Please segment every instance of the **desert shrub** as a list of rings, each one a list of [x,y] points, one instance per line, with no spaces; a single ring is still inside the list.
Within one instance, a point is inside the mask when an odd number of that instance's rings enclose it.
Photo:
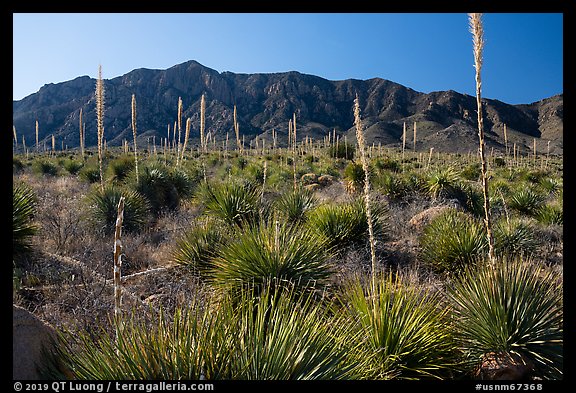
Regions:
[[[456,188],[459,181],[458,173],[451,167],[448,167],[439,169],[431,173],[427,180],[426,185],[427,190],[430,196],[434,198],[443,197],[450,199],[456,194],[457,190]]]
[[[529,255],[536,250],[537,242],[534,233],[534,228],[524,221],[517,219],[508,220],[502,219],[494,225],[494,232],[495,250],[496,254],[509,259],[519,256]]]
[[[334,380],[351,378],[357,365],[348,362],[349,340],[352,336],[347,329],[347,317],[335,314],[329,305],[322,301],[318,301],[313,294],[300,292],[297,285],[289,282],[279,286],[272,282],[262,289],[252,288],[242,291],[239,296],[227,301],[224,308],[222,325],[228,327],[229,331],[243,339],[234,341],[232,348],[232,378],[252,380],[301,380],[325,379]]]
[[[425,227],[419,240],[421,249],[420,258],[427,265],[440,272],[457,272],[466,266],[474,263],[487,252],[488,243],[484,228],[483,223],[467,214],[453,209],[449,209],[435,218]]]
[[[67,331],[60,336],[59,355],[62,363],[72,372],[75,379],[103,380],[273,380],[296,379],[344,379],[349,377],[353,368],[347,361],[347,353],[345,323],[332,315],[324,304],[316,302],[311,296],[288,290],[278,291],[277,287],[267,286],[257,294],[251,289],[243,290],[238,297],[226,297],[217,304],[214,300],[196,301],[186,307],[179,307],[170,318],[162,313],[152,323],[140,313],[132,313],[124,322],[118,338],[107,332],[99,332],[95,341],[94,333],[86,331],[74,332]],[[60,380],[66,377],[53,368],[53,377]]]
[[[98,164],[90,163],[92,164],[87,164],[82,167],[79,172],[79,177],[85,181],[89,183],[98,183],[100,180],[100,174]]]
[[[241,157],[237,157],[235,161],[236,166],[241,170],[244,170],[248,163],[247,159],[245,157],[239,156]]]
[[[471,181],[478,181],[480,177],[481,173],[480,163],[473,163],[475,164],[470,164],[465,167],[464,168],[460,173],[460,176],[465,179]]]
[[[247,227],[238,232],[233,240],[220,249],[219,254],[213,261],[214,268],[211,274],[216,285],[230,290],[234,292],[243,287],[262,287],[267,281],[272,280],[280,285],[284,282],[291,281],[300,288],[306,288],[324,284],[331,272],[327,261],[331,250],[326,246],[326,241],[315,233],[298,226],[294,226],[276,221],[272,223],[261,223],[260,225]]]
[[[540,209],[544,206],[545,198],[540,194],[531,188],[527,187],[524,187],[511,194],[508,202],[508,206],[512,209],[518,212],[528,216],[536,216]]]
[[[218,223],[212,220],[208,220],[193,227],[185,231],[183,235],[176,241],[176,245],[172,253],[172,258],[176,263],[187,266],[200,274],[204,274],[213,267],[212,260],[218,255],[220,250],[228,241],[228,235]]]
[[[562,377],[563,343],[563,324],[562,281],[558,274],[536,262],[518,258],[511,260],[498,260],[496,267],[485,263],[474,267],[470,266],[465,268],[462,275],[449,288],[449,295],[455,318],[455,332],[471,370],[477,370],[488,359],[495,354],[502,359],[511,359],[517,362],[526,364],[534,376],[557,379]]]
[[[13,186],[13,248],[13,255],[19,255],[28,252],[31,248],[31,244],[32,238],[38,230],[37,226],[34,222],[34,218],[36,214],[37,204],[37,198],[35,192],[25,183],[18,183]]]
[[[297,223],[305,221],[308,213],[311,210],[318,204],[317,200],[312,191],[303,188],[299,188],[295,190],[293,189],[281,195],[275,202],[275,206],[280,215],[284,217],[288,223]]]
[[[443,303],[440,294],[431,292],[410,284],[406,284],[399,275],[395,277],[391,274],[377,276],[374,294],[370,284],[364,284],[358,278],[344,288],[342,297],[345,308],[354,322],[349,330],[362,339],[356,349],[349,354],[357,362],[362,364],[361,379],[419,379],[446,378],[454,368],[456,356],[456,346],[450,326],[449,309]]]
[[[215,184],[205,183],[199,189],[196,196],[205,208],[206,213],[222,220],[230,225],[235,225],[241,227],[256,223],[260,217],[260,206],[261,188],[249,182],[242,182],[234,181],[232,182]]]
[[[344,177],[354,190],[360,191],[364,186],[365,177],[365,173],[361,164],[353,162],[351,162],[344,168]]]
[[[37,174],[42,175],[54,176],[58,175],[58,166],[51,160],[43,158],[35,159],[32,165],[33,172]]]
[[[522,172],[521,178],[524,180],[528,181],[529,183],[536,184],[540,183],[547,175],[547,171],[541,170],[529,170],[523,173]]]
[[[539,185],[540,188],[550,195],[557,196],[559,195],[563,187],[562,182],[554,178],[549,177],[545,177],[540,180]]]
[[[368,239],[368,224],[365,206],[363,199],[357,199],[353,202],[338,204],[328,204],[322,205],[311,211],[306,225],[313,231],[324,237],[329,246],[339,249],[365,244]],[[388,210],[386,205],[378,201],[373,203],[371,210],[374,233],[375,237],[380,238],[384,236],[386,231]]]
[[[506,166],[506,162],[504,158],[502,157],[495,157],[493,161],[494,166],[497,167],[502,167]]]
[[[25,166],[21,158],[13,156],[13,172],[17,172],[21,171],[24,167]]]
[[[146,198],[149,202],[152,213],[157,216],[164,210],[174,210],[178,209],[181,199],[186,196],[192,193],[193,186],[192,182],[184,171],[180,169],[171,169],[159,163],[153,163],[139,169],[139,177],[137,183],[133,177],[133,180],[128,182],[133,189]]]
[[[117,216],[117,211],[121,195],[125,197],[124,208],[123,231],[130,232],[138,232],[144,228],[149,222],[150,206],[148,200],[137,192],[133,190],[124,190],[112,185],[106,185],[103,190],[99,187],[93,188],[86,198],[88,206],[88,216],[90,221],[94,227],[106,234],[110,234],[114,232]]]
[[[466,211],[477,217],[483,217],[485,213],[484,210],[484,197],[480,188],[468,183],[457,183],[452,187],[451,196],[459,202],[460,206]]]
[[[374,160],[374,166],[377,170],[381,171],[385,170],[393,172],[400,172],[401,168],[401,166],[399,162],[389,157],[384,157],[386,158],[378,158]]]
[[[69,159],[64,161],[63,166],[67,172],[71,174],[72,175],[77,175],[84,165],[81,161],[76,160],[72,159]]]
[[[192,197],[196,189],[196,186],[200,180],[200,174],[196,167],[191,170],[185,169],[181,167],[177,167],[173,168],[169,171],[169,178],[171,182],[174,186],[177,192],[180,199],[187,199]]]
[[[504,195],[504,196],[508,195],[511,190],[510,182],[504,179],[500,178],[497,178],[492,181],[489,182],[489,194],[491,195],[495,195],[500,196],[500,194]]]
[[[264,170],[263,165],[253,164],[249,164],[251,165],[246,166],[245,171],[248,175],[248,179],[256,184],[262,185],[264,180]]]
[[[109,162],[107,166],[107,178],[117,183],[123,182],[134,169],[135,165],[134,157],[125,155],[114,159]]]
[[[542,206],[537,212],[535,218],[541,223],[547,225],[563,225],[563,208],[562,204],[549,203]]]

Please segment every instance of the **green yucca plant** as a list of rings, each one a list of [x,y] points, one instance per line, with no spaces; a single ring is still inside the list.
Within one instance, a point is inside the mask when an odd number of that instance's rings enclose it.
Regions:
[[[32,165],[32,168],[34,172],[40,175],[45,175],[54,176],[58,175],[58,167],[55,162],[49,159],[43,158],[35,159]]]
[[[399,275],[388,274],[376,276],[375,294],[371,287],[357,279],[348,284],[343,293],[343,305],[354,321],[350,329],[352,333],[357,333],[361,341],[356,350],[350,353],[351,358],[362,364],[361,377],[368,379],[416,379],[447,378],[456,367],[456,347],[450,327],[449,310],[443,303],[438,292],[434,293],[422,289],[412,284],[407,284]]]
[[[334,313],[323,301],[319,301],[310,293],[300,293],[297,284],[284,283],[280,286],[273,282],[266,284],[262,289],[252,288],[241,292],[239,298],[231,298],[225,303],[223,312],[227,320],[232,322],[231,330],[239,338],[235,341],[232,374],[234,379],[263,380],[280,380],[345,379],[353,377],[356,365],[348,361],[347,353],[353,348],[349,340],[355,341],[355,335],[348,330],[348,317]]]
[[[276,209],[289,223],[298,223],[306,220],[308,212],[316,206],[318,202],[312,191],[302,188],[297,188],[296,190],[292,189],[286,193],[282,194],[275,202]]]
[[[83,168],[84,164],[83,162],[72,159],[67,159],[63,164],[64,168],[72,175],[77,175],[82,168]]]
[[[94,226],[106,234],[110,234],[114,232],[117,216],[117,210],[121,195],[125,197],[124,208],[124,213],[123,230],[127,232],[137,232],[144,228],[149,221],[150,207],[149,202],[144,197],[134,190],[124,190],[112,185],[107,185],[102,189],[100,188],[94,189],[87,195],[88,213],[90,219]]]
[[[459,178],[458,174],[453,167],[445,167],[447,168],[438,169],[430,175],[427,181],[427,191],[433,198],[444,197],[449,198],[453,197]]]
[[[379,158],[375,160],[374,161],[374,167],[380,171],[384,171],[399,172],[401,171],[401,166],[399,162],[389,157],[385,157],[383,158]]]
[[[322,236],[330,247],[341,249],[351,246],[363,244],[368,240],[368,226],[364,202],[361,198],[352,202],[337,204],[325,204],[318,207],[310,212],[307,224],[308,228]],[[376,238],[382,237],[385,233],[387,226],[386,222],[387,214],[387,206],[379,202],[372,204],[372,215],[374,234]]]
[[[128,181],[135,190],[149,201],[152,213],[157,216],[164,210],[176,210],[179,206],[182,197],[191,194],[192,187],[191,180],[179,169],[171,169],[164,165],[158,162],[154,162],[139,169],[138,181]]]
[[[13,186],[13,255],[18,255],[29,251],[31,247],[31,240],[37,231],[37,227],[33,220],[36,213],[37,203],[36,196],[33,190],[25,183],[19,183]]]
[[[523,172],[521,178],[526,181],[533,184],[537,184],[541,182],[546,178],[547,174],[547,172],[542,170],[529,170],[525,172]]]
[[[112,334],[103,330],[94,338],[90,332],[81,330],[73,332],[67,331],[61,334],[58,347],[60,360],[71,372],[75,379],[104,380],[196,380],[203,378],[216,379],[229,377],[230,345],[231,331],[226,331],[227,326],[218,324],[217,318],[207,312],[202,312],[198,303],[193,303],[187,308],[177,308],[172,318],[166,317],[162,312],[155,322],[150,322],[140,313],[133,312],[123,319],[121,331],[117,338]],[[54,377],[64,379],[56,371]]]
[[[490,189],[490,194],[495,195],[501,195],[499,194],[505,195],[509,194],[511,190],[510,183],[511,182],[501,178],[498,178],[493,181],[491,181],[489,185]]]
[[[276,285],[266,287],[256,294],[253,290],[242,291],[238,297],[226,297],[217,303],[209,300],[203,304],[197,301],[185,308],[177,308],[172,319],[160,314],[155,323],[150,323],[138,313],[133,313],[125,321],[117,341],[112,334],[102,332],[94,341],[88,332],[67,332],[61,335],[59,357],[76,379],[105,380],[232,380],[243,379],[266,380],[303,379],[341,379],[349,377],[354,366],[347,363],[346,353],[350,346],[345,339],[354,337],[346,331],[345,318],[334,317],[322,303],[317,302],[310,296],[285,288],[280,291]]]
[[[471,181],[477,181],[480,179],[481,173],[481,168],[480,163],[473,163],[475,164],[470,164],[463,168],[461,172],[460,171],[460,176],[465,179]]]
[[[249,176],[249,179],[258,185],[262,185],[264,181],[264,171],[262,166],[255,164],[251,164],[247,166],[246,166],[245,170]]]
[[[396,201],[400,201],[407,197],[407,196],[411,190],[410,186],[403,176],[392,173],[384,172],[377,176],[375,180],[375,187],[390,199]]]
[[[214,184],[204,183],[200,188],[197,194],[198,198],[204,206],[207,213],[221,219],[231,225],[236,225],[241,227],[247,224],[254,224],[259,220],[260,196],[261,189],[250,183],[230,182],[228,183]]]
[[[171,182],[174,186],[178,194],[180,199],[186,199],[191,198],[194,194],[197,185],[200,179],[200,175],[198,171],[194,167],[191,171],[186,169],[181,165],[171,169],[169,173],[169,177]]]
[[[93,164],[87,163],[80,170],[78,174],[79,174],[80,179],[81,179],[88,182],[89,183],[96,183],[100,181],[100,175],[99,168],[97,164]]]
[[[460,204],[466,211],[470,213],[476,217],[483,217],[484,213],[484,208],[483,204],[484,200],[482,191],[475,184],[465,183],[457,183],[453,189],[453,197],[458,200]],[[492,197],[491,199],[491,205],[492,203]]]
[[[362,165],[354,162],[350,162],[344,169],[344,176],[350,185],[353,190],[362,190],[364,186],[365,174]]]
[[[117,183],[121,183],[134,171],[135,167],[135,160],[127,156],[122,156],[115,159],[109,161],[107,166],[108,178]]]
[[[307,288],[325,284],[331,272],[328,262],[330,251],[323,239],[315,233],[298,226],[294,226],[276,221],[272,223],[262,223],[256,226],[248,226],[239,231],[233,240],[220,249],[217,257],[213,259],[214,268],[211,274],[215,285],[235,291],[239,288],[246,287],[262,287],[267,281],[272,280],[276,283],[291,281],[300,288]]]
[[[487,354],[495,354],[519,359],[533,370],[533,376],[556,379],[562,377],[563,343],[563,322],[562,281],[558,274],[536,262],[516,258],[511,260],[499,259],[494,267],[484,264],[474,267],[468,266],[459,278],[449,287],[449,295],[455,319],[455,332],[471,370],[480,367]]]
[[[534,233],[534,229],[529,224],[522,220],[516,219],[508,220],[502,219],[494,226],[495,248],[496,255],[505,256],[509,259],[518,256],[529,255],[536,250],[537,242]]]
[[[548,225],[563,225],[563,207],[561,203],[557,204],[544,204],[536,213],[536,219],[541,223]]]
[[[227,235],[221,226],[216,222],[212,220],[208,220],[193,227],[185,232],[181,238],[177,240],[175,248],[172,254],[173,260],[179,264],[191,267],[195,271],[199,272],[202,274],[213,267],[212,259],[219,255],[219,251],[227,242]]]
[[[465,213],[453,209],[449,209],[433,219],[424,230],[419,240],[421,249],[419,256],[422,261],[435,270],[441,272],[457,272],[467,265],[472,264],[487,251],[487,242],[485,232],[481,222]]]
[[[512,194],[509,200],[508,204],[510,208],[528,216],[536,216],[538,212],[544,204],[545,200],[544,196],[543,196],[531,188],[525,187],[517,191]]]
[[[541,179],[539,183],[539,187],[548,193],[548,194],[556,196],[559,195],[563,187],[563,185],[561,181],[555,178],[547,177],[545,177]]]

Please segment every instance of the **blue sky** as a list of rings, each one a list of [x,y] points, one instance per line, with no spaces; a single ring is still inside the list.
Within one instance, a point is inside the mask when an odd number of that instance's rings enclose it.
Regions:
[[[15,13],[13,17],[13,99],[17,100],[36,92],[45,84],[63,82],[82,75],[97,76],[98,64],[102,65],[104,79],[111,79],[137,68],[165,69],[188,60],[194,60],[215,70],[242,73],[297,71],[322,77],[330,80],[384,78],[422,92],[451,90],[475,96],[475,86],[471,35],[468,30],[468,22],[466,13],[423,14],[347,13],[170,14],[133,14]],[[485,41],[482,96],[513,104],[530,103],[563,92],[563,14],[554,13],[486,13],[484,17]]]

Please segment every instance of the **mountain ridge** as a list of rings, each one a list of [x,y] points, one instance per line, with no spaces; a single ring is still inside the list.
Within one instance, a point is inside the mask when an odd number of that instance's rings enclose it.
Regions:
[[[124,139],[132,141],[131,118],[131,96],[135,93],[137,102],[137,128],[140,144],[154,135],[157,144],[166,137],[168,126],[172,129],[177,118],[177,103],[180,96],[183,101],[183,125],[190,116],[192,124],[191,144],[199,143],[200,96],[206,94],[206,130],[220,142],[228,135],[234,147],[233,106],[237,106],[238,123],[248,145],[257,135],[271,143],[271,130],[275,129],[282,145],[286,143],[289,119],[296,113],[298,140],[307,136],[319,140],[332,131],[353,141],[355,133],[352,106],[356,93],[360,99],[362,116],[368,142],[393,147],[401,146],[403,124],[407,126],[407,145],[412,147],[413,123],[417,125],[417,149],[425,151],[432,147],[437,151],[464,152],[477,149],[476,98],[452,90],[423,93],[383,78],[332,80],[296,71],[272,73],[235,73],[228,71],[219,72],[192,60],[162,70],[139,68],[117,77],[105,80],[105,137],[109,145],[120,145]],[[55,135],[58,147],[63,142],[69,149],[79,146],[79,112],[82,107],[87,146],[96,145],[95,78],[80,76],[69,81],[44,85],[39,91],[13,103],[13,122],[20,139],[23,134],[29,147],[35,142],[35,120],[39,122],[39,140],[44,141]],[[563,154],[563,93],[533,103],[512,105],[494,99],[484,99],[484,122],[489,148],[504,149],[503,129],[506,123],[509,146],[515,143],[524,150],[530,150],[535,137],[538,151],[545,151],[550,140],[550,153]]]

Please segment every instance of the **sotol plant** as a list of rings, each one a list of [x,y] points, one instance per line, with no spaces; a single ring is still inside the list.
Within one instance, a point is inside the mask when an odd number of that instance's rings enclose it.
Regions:
[[[317,233],[325,238],[328,245],[341,250],[348,247],[364,244],[369,240],[368,222],[368,218],[366,214],[365,205],[363,199],[358,199],[352,202],[337,204],[324,204],[311,211],[306,224],[310,230]],[[373,234],[375,239],[384,235],[386,231],[386,219],[388,212],[386,205],[379,203],[373,203],[372,208]]]
[[[267,224],[263,223],[257,226],[250,226],[237,233],[234,240],[220,249],[218,257],[213,260],[214,269],[211,274],[215,285],[235,292],[241,287],[262,287],[267,281],[272,280],[280,285],[284,282],[292,281],[300,289],[324,285],[331,272],[328,262],[330,251],[323,239],[314,233],[301,227],[276,222]]]
[[[187,230],[177,242],[175,248],[172,252],[172,259],[179,264],[190,267],[194,271],[200,273],[201,275],[205,274],[214,267],[212,261],[219,253],[222,248],[228,241],[228,235],[218,222],[213,220],[208,220]]]
[[[347,353],[350,349],[349,341],[354,338],[346,329],[348,325],[347,318],[333,315],[323,302],[317,302],[311,295],[288,289],[279,290],[273,284],[256,293],[251,289],[243,290],[238,297],[225,297],[219,302],[210,299],[194,301],[185,308],[177,308],[173,316],[161,314],[152,324],[139,313],[132,313],[125,321],[122,333],[117,340],[107,332],[101,332],[95,341],[92,333],[86,331],[62,333],[59,356],[76,379],[105,380],[222,380],[277,380],[344,379],[352,377],[355,365],[348,362]],[[53,375],[59,379],[64,379],[64,375]]]
[[[449,209],[431,221],[424,230],[420,238],[421,251],[419,256],[422,261],[438,272],[458,272],[464,267],[475,262],[484,255],[487,249],[487,242],[483,226],[479,221],[465,213],[453,209]]]
[[[144,228],[149,221],[150,215],[150,206],[148,200],[134,190],[124,190],[118,187],[111,185],[107,185],[102,189],[94,189],[87,195],[88,211],[87,209],[89,219],[96,228],[106,234],[111,234],[115,229],[118,205],[122,196],[125,198],[124,205],[124,213],[123,230],[127,232],[137,232]]]
[[[307,213],[316,206],[318,202],[312,191],[302,188],[297,188],[299,189],[289,191],[281,196],[275,203],[276,208],[279,213],[285,217],[288,222],[293,223],[297,223],[304,222],[307,218]]]
[[[30,250],[31,246],[31,240],[33,236],[37,231],[37,227],[33,220],[36,213],[37,202],[35,193],[29,186],[24,183],[18,183],[13,188],[13,254],[18,255]]]
[[[216,184],[204,183],[200,188],[197,194],[197,198],[202,202],[208,214],[218,218],[231,225],[236,225],[240,227],[253,224],[257,222],[259,217],[260,199],[260,192],[259,188],[252,184],[237,182]]]
[[[562,377],[563,343],[563,323],[562,280],[556,273],[537,262],[517,258],[512,260],[499,260],[495,266],[484,264],[474,267],[467,267],[461,277],[457,279],[449,289],[449,295],[455,318],[455,331],[470,369],[478,369],[484,360],[493,356],[503,359],[513,359],[526,365],[535,376],[557,379]]]
[[[439,293],[433,293],[405,283],[400,276],[389,275],[377,275],[374,289],[362,283],[358,278],[345,288],[343,296],[343,304],[354,322],[350,328],[351,332],[357,333],[361,340],[356,351],[350,351],[350,357],[363,365],[361,369],[361,378],[372,379],[417,379],[446,378],[450,376],[450,370],[455,368],[456,347],[450,327],[449,310],[442,302]]]

